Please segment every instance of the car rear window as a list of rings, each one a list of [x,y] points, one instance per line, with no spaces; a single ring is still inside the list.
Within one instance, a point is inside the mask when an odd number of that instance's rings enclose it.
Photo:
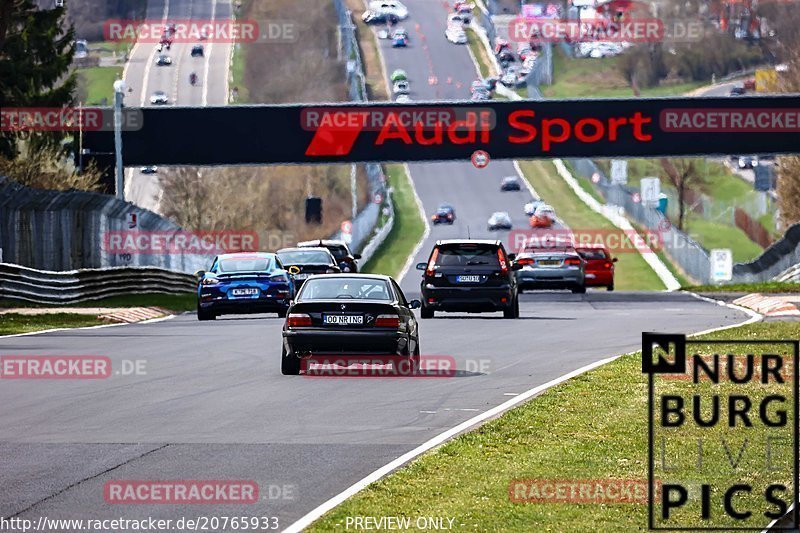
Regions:
[[[328,248],[329,250],[337,261],[347,256],[348,254],[347,249],[343,246],[329,246]]]
[[[499,267],[499,262],[497,254],[498,246],[486,245],[460,244],[462,245],[452,245],[442,246],[438,248],[438,254],[436,260],[436,265],[443,266],[484,266]]]
[[[330,264],[330,258],[328,254],[322,251],[314,250],[310,250],[308,251],[292,251],[279,253],[278,256],[283,264],[287,265],[302,264]]]
[[[379,279],[363,279],[338,276],[327,278],[311,278],[306,281],[297,297],[298,302],[333,299],[342,300],[375,300],[388,301],[392,300],[390,290],[386,281]]]
[[[219,267],[219,272],[226,272],[259,271],[264,271],[268,270],[272,259],[255,257],[256,258],[225,258],[220,260]]]
[[[584,259],[606,259],[606,255],[603,249],[579,249],[578,252]]]

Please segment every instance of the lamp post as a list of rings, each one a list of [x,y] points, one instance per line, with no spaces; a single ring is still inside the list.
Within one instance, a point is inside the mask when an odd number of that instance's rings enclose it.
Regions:
[[[124,94],[127,86],[123,80],[116,80],[113,85],[115,94],[114,109],[114,125],[116,165],[115,188],[116,197],[121,200],[124,200],[124,171],[122,157],[122,138],[121,134],[122,124],[122,109]]]

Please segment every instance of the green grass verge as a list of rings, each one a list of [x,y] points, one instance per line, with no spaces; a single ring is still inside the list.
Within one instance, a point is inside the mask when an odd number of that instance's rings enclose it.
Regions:
[[[557,173],[552,163],[539,161],[518,161],[526,178],[541,197],[555,208],[557,214],[572,230],[618,231],[608,220],[593,211],[580,200]],[[615,285],[617,290],[661,290],[665,288],[660,279],[639,253],[633,252],[617,254],[619,260],[616,266]]]
[[[9,313],[0,315],[0,335],[7,335],[25,333],[50,329],[61,328],[73,328],[100,325],[109,323],[107,321],[100,319],[95,316],[66,313],[61,313],[42,315],[26,315],[14,313]]]
[[[13,308],[18,307],[29,308],[90,307],[159,307],[176,313],[196,310],[196,293],[172,294],[155,294],[135,294],[124,296],[118,296],[91,300],[65,306],[63,305],[38,304],[21,300],[7,298],[0,300],[0,308]]]
[[[106,98],[106,105],[112,105],[114,96],[113,83],[122,76],[123,67],[92,67],[76,70],[81,85],[86,87],[87,95],[83,105],[101,105],[103,102],[103,98]]]
[[[641,370],[641,354],[631,354],[550,389],[537,398],[514,409],[474,431],[462,435],[427,453],[392,475],[372,484],[314,523],[308,531],[331,531],[344,529],[347,516],[409,516],[413,518],[430,516],[454,518],[453,529],[479,531],[643,531],[647,529],[647,504],[511,503],[508,490],[513,480],[524,479],[557,480],[647,480],[647,385]],[[726,438],[735,455],[745,435],[757,440],[762,436],[740,425],[736,430],[717,431],[711,438],[718,445],[705,447],[703,479],[718,487],[729,484],[732,476],[719,442],[719,436]],[[763,323],[706,335],[708,339],[754,339],[797,338],[799,326],[791,323]],[[765,458],[753,450],[745,454],[735,478],[758,482]],[[686,453],[697,451],[695,441],[687,438]],[[747,497],[737,498],[743,507],[752,502]],[[695,500],[691,508],[699,514],[699,504]],[[673,386],[687,386],[686,381]],[[707,353],[705,344],[699,351]]]
[[[732,250],[734,263],[750,261],[763,253],[763,249],[757,244],[750,240],[744,232],[738,228],[724,224],[707,220],[695,215],[691,215],[687,219],[684,231],[693,239],[697,241],[708,250],[716,248],[728,248]]]
[[[776,282],[747,283],[731,284],[709,285],[698,285],[682,284],[682,290],[686,290],[699,293],[710,292],[732,292],[755,293],[800,293],[800,283]]]
[[[233,51],[233,55],[231,63],[231,70],[232,80],[230,85],[232,90],[235,87],[238,91],[238,95],[235,101],[231,103],[238,104],[242,104],[249,103],[249,91],[244,78],[247,52],[249,48],[246,43],[237,43],[238,48]]]
[[[466,32],[468,39],[468,45],[479,66],[481,78],[485,78],[492,75],[492,69],[490,65],[486,50],[482,42],[475,31],[467,27]]]
[[[633,90],[618,71],[616,57],[596,58],[571,58],[565,55],[559,46],[554,46],[553,61],[554,80],[552,85],[540,87],[546,98],[596,98],[609,97],[628,98],[633,97]],[[641,89],[641,96],[668,96],[681,95],[705,85],[699,82],[693,82]]]
[[[382,245],[368,262],[362,268],[363,272],[384,274],[392,276],[397,276],[415,247],[424,232],[424,222],[420,216],[410,179],[406,174],[404,165],[398,164],[387,164],[385,168],[389,184],[393,189],[392,198],[394,203],[395,217],[393,228]]]

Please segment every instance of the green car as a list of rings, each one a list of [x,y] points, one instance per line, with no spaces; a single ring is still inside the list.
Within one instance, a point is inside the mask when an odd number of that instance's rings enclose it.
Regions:
[[[393,82],[401,80],[407,80],[407,75],[405,71],[401,69],[397,69],[392,73],[391,77],[391,81]]]

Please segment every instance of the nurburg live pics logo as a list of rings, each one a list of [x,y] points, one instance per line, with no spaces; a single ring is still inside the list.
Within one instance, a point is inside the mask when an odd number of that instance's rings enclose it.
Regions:
[[[642,333],[642,371],[648,379],[648,527],[655,530],[764,530],[767,525],[778,519],[772,530],[798,530],[798,507],[790,507],[798,498],[798,359],[800,340],[689,340],[682,334]]]

